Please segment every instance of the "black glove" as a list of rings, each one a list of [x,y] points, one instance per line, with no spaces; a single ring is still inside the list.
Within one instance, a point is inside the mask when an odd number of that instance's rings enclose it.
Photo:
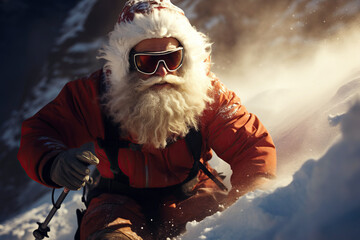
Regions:
[[[65,187],[71,190],[78,190],[85,185],[86,182],[89,181],[90,176],[90,169],[87,167],[90,165],[96,165],[99,163],[99,159],[95,155],[94,145],[92,142],[83,145],[79,148],[75,148],[67,150],[59,154],[54,160],[51,167],[50,173],[50,177],[52,181],[58,185]]]

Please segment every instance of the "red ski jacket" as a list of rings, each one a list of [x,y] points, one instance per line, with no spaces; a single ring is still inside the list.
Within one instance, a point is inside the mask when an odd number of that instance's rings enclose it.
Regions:
[[[99,98],[99,88],[102,71],[100,70],[88,77],[67,83],[57,97],[32,117],[24,121],[22,129],[21,145],[17,156],[21,164],[30,177],[38,182],[47,186],[53,187],[46,179],[44,168],[61,151],[71,148],[76,148],[87,142],[94,142],[96,154],[100,161],[97,167],[101,175],[106,178],[112,178],[113,174],[110,169],[110,164],[103,149],[98,146],[97,138],[104,139],[104,129]],[[202,141],[202,161],[207,162],[212,156],[212,148],[220,158],[229,163],[233,172],[231,179],[232,186],[241,185],[247,179],[258,175],[271,177],[275,175],[276,163],[276,154],[274,144],[268,132],[256,116],[248,112],[234,92],[228,90],[215,76],[212,81],[214,102],[207,107],[200,118]],[[128,149],[119,149],[118,160],[119,167],[129,178],[130,185],[137,188],[152,187],[165,187],[180,183],[186,179],[194,162],[192,155],[189,151],[184,139],[180,139],[164,149],[153,149],[145,148],[140,151],[135,151]]]

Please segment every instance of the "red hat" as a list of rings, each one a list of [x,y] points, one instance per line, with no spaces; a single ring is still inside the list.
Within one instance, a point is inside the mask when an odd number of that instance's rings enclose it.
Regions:
[[[146,1],[133,0],[126,2],[121,14],[118,20],[118,23],[123,22],[129,22],[133,21],[135,14],[149,14],[155,10],[166,9],[173,11],[185,16],[183,10],[174,5],[169,1],[165,0],[152,0]]]
[[[203,62],[210,54],[210,44],[206,36],[194,28],[190,23],[183,10],[172,4],[170,0],[129,0],[125,5],[113,30],[109,35],[109,41],[100,52],[101,54],[100,58],[107,60],[105,67],[113,76],[111,81],[121,81],[129,73],[129,63],[128,59],[130,50],[138,43],[145,39],[155,38],[172,37],[177,39],[185,49],[185,56],[183,68],[187,66],[192,66],[194,61],[199,61]]]

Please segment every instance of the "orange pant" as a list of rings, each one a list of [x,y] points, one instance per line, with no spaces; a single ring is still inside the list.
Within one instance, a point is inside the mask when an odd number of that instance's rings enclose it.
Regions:
[[[122,239],[142,239],[146,240],[159,239],[163,239],[176,236],[184,232],[186,223],[195,220],[199,221],[208,216],[222,209],[220,203],[226,198],[226,193],[219,189],[213,181],[209,179],[204,174],[200,174],[199,181],[194,187],[192,196],[188,198],[180,200],[173,196],[167,196],[152,202],[152,195],[142,199],[135,200],[127,196],[104,193],[92,200],[82,220],[80,228],[80,239],[83,240],[87,239],[94,240],[100,239],[104,240],[106,234],[121,234],[127,236]]]

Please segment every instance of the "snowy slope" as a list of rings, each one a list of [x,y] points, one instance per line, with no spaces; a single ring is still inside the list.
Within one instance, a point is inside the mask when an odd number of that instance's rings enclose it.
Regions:
[[[207,218],[199,223],[194,222],[187,225],[187,232],[180,239],[184,240],[191,239],[276,239],[280,240],[295,239],[307,239],[311,240],[324,239],[358,239],[360,232],[360,190],[358,186],[360,179],[360,102],[357,102],[347,114],[343,115],[341,120],[343,137],[337,142],[318,160],[307,160],[294,175],[291,183],[287,186],[265,191],[258,190],[243,197],[226,211]]]
[[[359,20],[360,0],[328,1],[309,0],[291,1],[273,1],[269,5],[267,0],[257,1],[217,1],[213,0],[191,1],[174,1],[184,8],[187,15],[199,29],[209,34],[214,42],[214,69],[224,83],[238,94],[247,108],[258,115],[271,132],[278,150],[279,162],[279,178],[265,190],[246,195],[227,211],[207,219],[200,224],[192,223],[188,225],[189,233],[182,239],[236,239],[240,237],[247,239],[289,239],[289,236],[298,235],[305,239],[338,239],[335,234],[356,233],[352,226],[359,223],[359,205],[358,192],[350,193],[359,182],[358,152],[346,152],[346,139],[341,141],[342,129],[334,124],[344,118],[344,114],[360,95],[360,41]],[[92,72],[101,65],[95,58],[97,50],[105,39],[106,34],[112,27],[123,1],[107,1],[81,0],[69,13],[51,53],[38,78],[29,88],[22,105],[14,109],[9,120],[3,123],[0,147],[1,174],[0,201],[6,208],[0,209],[0,219],[7,219],[0,222],[0,239],[33,239],[30,234],[37,226],[35,221],[42,221],[51,207],[49,190],[28,179],[18,166],[14,167],[16,149],[19,143],[20,125],[24,118],[29,117],[55,96],[66,82]],[[72,193],[51,223],[51,239],[71,239],[76,225],[74,209],[82,206],[79,193]],[[349,125],[350,133],[359,128],[359,120]],[[26,206],[14,216],[6,217],[22,206]],[[358,142],[355,134],[350,141],[355,147]],[[227,232],[227,236],[217,237],[218,232]],[[216,160],[220,168],[227,169]],[[349,155],[339,156],[341,151]],[[104,20],[104,11],[109,18]]]
[[[3,240],[34,240],[33,231],[38,228],[37,222],[43,222],[50,211],[52,207],[51,200],[51,193],[45,195],[35,203],[29,206],[29,210],[26,210],[15,217],[6,221],[0,225],[0,239]],[[78,193],[71,192],[67,197],[65,202],[61,205],[61,209],[57,212],[55,216],[51,221],[49,235],[50,239],[63,240],[73,239],[76,230],[77,222],[75,212],[77,208],[84,208],[80,201],[81,195]]]

